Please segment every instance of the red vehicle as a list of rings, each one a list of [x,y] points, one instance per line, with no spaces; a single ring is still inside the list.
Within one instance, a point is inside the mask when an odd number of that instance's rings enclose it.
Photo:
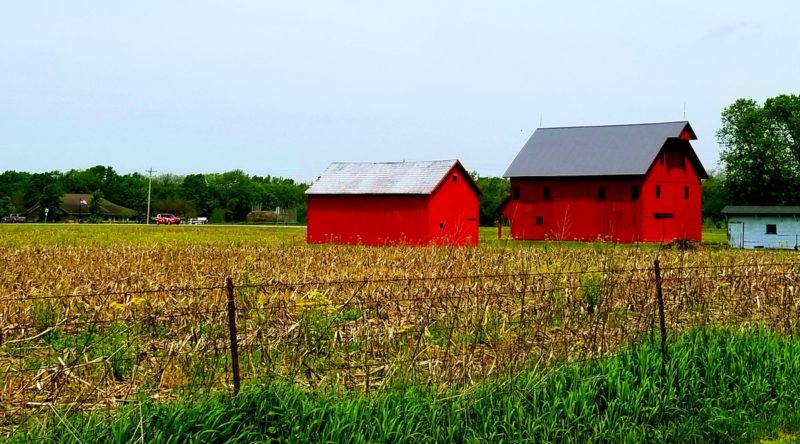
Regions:
[[[180,224],[181,220],[180,218],[170,213],[160,213],[156,215],[155,220],[156,224],[168,224],[166,225],[175,224]]]

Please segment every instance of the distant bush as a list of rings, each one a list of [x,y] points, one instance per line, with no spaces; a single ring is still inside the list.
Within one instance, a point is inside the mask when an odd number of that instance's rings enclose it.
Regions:
[[[224,209],[220,208],[215,208],[214,210],[213,208],[211,215],[211,219],[210,219],[212,223],[222,223],[226,222],[226,217],[228,213],[228,211]]]

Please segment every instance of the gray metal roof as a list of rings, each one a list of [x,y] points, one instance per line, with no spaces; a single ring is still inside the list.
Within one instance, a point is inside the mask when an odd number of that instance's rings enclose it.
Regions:
[[[598,176],[613,175],[645,175],[649,168],[668,138],[678,138],[686,128],[689,132],[690,138],[695,139],[694,133],[687,121],[621,125],[548,128],[540,128],[536,130],[505,172],[504,177]],[[698,174],[702,177],[706,176],[705,171],[695,155],[693,160],[699,168]]]
[[[352,163],[336,162],[331,164],[311,185],[305,194],[430,194],[453,167],[461,164],[456,160],[441,160],[437,161],[362,163]]]
[[[754,215],[781,214],[788,214],[795,215],[800,214],[800,207],[796,206],[725,206],[722,211],[723,214]]]

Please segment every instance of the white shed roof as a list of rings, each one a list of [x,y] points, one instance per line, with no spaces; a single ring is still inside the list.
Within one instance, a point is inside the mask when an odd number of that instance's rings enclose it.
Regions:
[[[436,161],[355,163],[336,162],[331,164],[312,184],[306,193],[311,195],[318,194],[430,194],[453,167],[460,164],[458,160],[440,160]]]

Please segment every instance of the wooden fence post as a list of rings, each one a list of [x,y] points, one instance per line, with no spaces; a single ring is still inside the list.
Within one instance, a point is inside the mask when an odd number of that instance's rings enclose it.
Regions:
[[[661,345],[662,361],[661,366],[662,376],[666,377],[666,362],[668,357],[667,352],[667,336],[665,318],[664,304],[663,300],[662,281],[659,259],[654,260],[654,267],[656,288],[657,300],[658,305],[661,337]]]
[[[240,375],[238,349],[236,317],[235,295],[234,286],[232,278],[229,275],[226,279],[227,295],[227,309],[228,313],[229,329],[231,352],[231,359],[233,379],[234,388],[233,391],[234,396],[238,395],[240,388]]]

